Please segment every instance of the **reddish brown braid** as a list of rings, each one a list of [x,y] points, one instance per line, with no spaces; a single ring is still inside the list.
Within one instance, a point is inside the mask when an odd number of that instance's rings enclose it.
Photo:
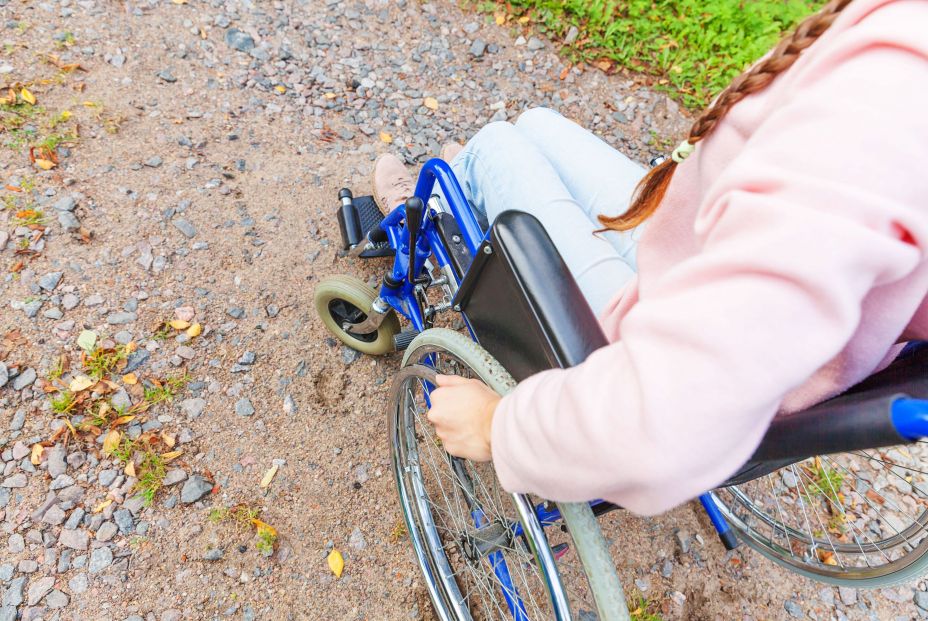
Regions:
[[[688,141],[693,146],[709,136],[731,107],[749,95],[764,89],[781,73],[793,65],[803,51],[816,41],[818,37],[826,31],[851,0],[833,0],[820,11],[801,22],[793,33],[782,40],[768,57],[734,79],[712,104],[693,124],[689,132]],[[677,166],[676,162],[669,158],[664,162],[650,170],[637,186],[629,208],[624,214],[615,217],[597,216],[605,228],[621,231],[632,229],[652,215],[659,206]]]

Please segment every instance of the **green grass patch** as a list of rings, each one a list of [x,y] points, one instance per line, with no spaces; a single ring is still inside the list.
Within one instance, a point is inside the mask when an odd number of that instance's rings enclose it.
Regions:
[[[636,590],[632,592],[627,601],[631,621],[663,621],[662,617],[659,613],[660,607],[658,601],[650,599],[646,597]]]
[[[138,482],[136,487],[142,497],[143,497],[145,506],[151,506],[157,493],[161,489],[166,473],[166,469],[164,461],[160,455],[149,449],[144,454],[139,470]]]
[[[168,378],[160,385],[153,385],[144,387],[144,399],[153,405],[161,402],[172,400],[183,388],[186,383],[190,380],[190,376],[186,374]]]
[[[604,62],[651,76],[657,88],[667,92],[691,109],[702,108],[737,75],[776,44],[780,37],[805,17],[825,4],[824,0],[546,0],[464,1],[484,12],[513,14],[528,19],[518,23],[530,23],[554,41],[563,41],[573,25],[580,30],[576,41],[563,50],[571,61]]]
[[[118,363],[128,356],[125,346],[121,346],[114,349],[103,349],[98,347],[88,354],[86,356],[83,363],[84,369],[91,378],[98,380],[103,378],[115,369]]]
[[[50,403],[53,412],[57,415],[62,415],[66,414],[72,410],[76,402],[76,397],[73,393],[66,391],[51,399]]]

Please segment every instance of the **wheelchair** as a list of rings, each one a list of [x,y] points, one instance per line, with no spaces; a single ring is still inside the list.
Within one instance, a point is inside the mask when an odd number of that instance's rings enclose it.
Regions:
[[[520,380],[542,370],[576,365],[608,342],[571,275],[541,224],[531,214],[515,211],[502,212],[491,225],[478,220],[447,163],[433,158],[422,167],[413,197],[383,217],[370,197],[354,197],[348,188],[340,190],[337,217],[345,251],[354,258],[393,257],[378,291],[352,276],[339,276],[319,282],[314,294],[315,307],[327,329],[345,345],[370,355],[402,350],[402,364],[393,384],[389,420],[390,444],[399,500],[413,550],[439,619],[586,619],[629,619],[625,596],[597,517],[619,508],[607,502],[559,503],[501,490],[491,464],[473,463],[448,455],[425,417],[436,373],[476,377],[503,395]],[[845,393],[802,412],[775,419],[752,458],[730,480],[698,497],[723,545],[730,550],[743,543],[789,571],[832,585],[872,589],[909,581],[928,572],[928,464],[928,348],[911,342],[891,365]],[[459,316],[459,331],[443,327],[447,313]],[[399,316],[410,325],[401,332]]]

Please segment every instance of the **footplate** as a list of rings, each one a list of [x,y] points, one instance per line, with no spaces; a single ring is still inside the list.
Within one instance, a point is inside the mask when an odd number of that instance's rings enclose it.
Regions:
[[[356,249],[356,256],[363,258],[370,258],[392,256],[395,252],[387,240],[370,241],[370,232],[378,228],[384,216],[378,207],[372,196],[353,197],[350,190],[343,189],[338,193],[341,204],[336,213],[342,239],[342,246],[344,250]]]

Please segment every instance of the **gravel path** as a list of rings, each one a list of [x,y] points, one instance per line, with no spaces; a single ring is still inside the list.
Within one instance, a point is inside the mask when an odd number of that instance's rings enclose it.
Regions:
[[[388,459],[383,404],[398,358],[364,359],[327,338],[311,307],[312,285],[322,277],[343,271],[374,279],[376,264],[353,264],[338,254],[334,193],[345,184],[364,193],[372,159],[387,149],[420,163],[449,139],[463,140],[490,120],[512,119],[525,107],[543,105],[558,109],[642,162],[661,150],[686,124],[676,104],[623,78],[565,68],[548,42],[461,12],[451,2],[182,0],[126,3],[98,0],[0,1],[5,51],[0,58],[0,83],[25,83],[37,102],[31,116],[0,134],[4,203],[0,205],[0,558],[0,620],[361,619],[429,619],[433,615],[403,534]],[[925,583],[874,592],[841,591],[793,578],[747,550],[724,554],[704,517],[690,505],[653,520],[618,513],[604,519],[623,578],[656,602],[665,619],[913,619],[926,617]],[[30,129],[40,134],[80,132],[57,147],[58,166],[43,172],[27,158]],[[167,455],[164,484],[149,507],[138,493],[146,446]],[[106,381],[81,387],[93,351],[114,354]],[[56,387],[79,396],[70,417],[53,412]],[[102,450],[110,429],[136,445],[126,456]],[[325,562],[333,546],[346,558],[345,573],[336,580]],[[258,537],[251,516],[276,529],[277,541]]]

